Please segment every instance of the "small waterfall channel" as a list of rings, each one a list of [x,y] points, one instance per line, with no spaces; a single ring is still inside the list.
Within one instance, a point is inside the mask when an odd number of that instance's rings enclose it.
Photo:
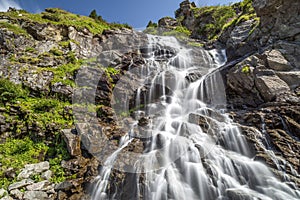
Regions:
[[[126,134],[119,143],[119,148],[106,159],[94,186],[92,196],[92,200],[113,199],[123,199],[117,193],[123,191],[118,191],[114,194],[108,194],[109,178],[114,168],[120,170],[120,161],[123,154],[119,154],[135,139],[143,141],[144,147],[144,152],[127,155],[132,161],[132,165],[122,168],[124,171],[135,175],[127,185],[127,190],[132,187],[131,195],[125,199],[166,200],[249,200],[255,199],[272,200],[277,199],[287,200],[300,199],[300,192],[277,179],[265,165],[253,159],[253,152],[238,127],[224,112],[226,101],[225,91],[221,75],[217,73],[208,73],[224,64],[226,60],[223,51],[208,51],[198,48],[197,51],[183,47],[174,37],[154,36],[148,35],[149,45],[141,50],[146,63],[137,69],[132,69],[131,72],[139,82],[139,86],[135,90],[134,95],[127,95],[117,108],[123,111],[131,109],[131,115],[130,120],[122,120]],[[117,92],[118,84],[124,86],[121,80],[116,86]]]

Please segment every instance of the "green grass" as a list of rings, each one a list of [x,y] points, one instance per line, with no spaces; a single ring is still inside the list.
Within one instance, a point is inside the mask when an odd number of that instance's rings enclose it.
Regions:
[[[175,29],[168,31],[163,32],[162,35],[167,36],[173,36],[180,40],[184,41],[188,39],[187,38],[191,35],[191,32],[185,27],[181,26],[177,26]]]
[[[4,172],[6,170],[9,168],[13,168],[18,174],[25,164],[41,162],[44,159],[45,155],[49,148],[47,145],[41,142],[36,142],[32,140],[28,137],[21,139],[7,139],[4,143],[0,144],[0,163],[2,164],[0,172],[0,188],[7,188],[8,185],[16,181],[16,179],[10,179],[5,177]]]
[[[76,71],[81,67],[82,61],[83,60],[76,60],[75,55],[70,53],[67,57],[72,62],[66,63],[68,64],[61,65],[57,67],[52,67],[44,68],[43,70],[51,71],[54,73],[54,77],[52,81],[52,84],[59,82],[63,83],[64,84],[72,86],[72,87],[75,86],[74,80],[73,80],[68,77],[74,77]]]
[[[26,31],[16,24],[12,24],[7,22],[0,22],[0,28],[6,28],[8,30],[13,32],[18,35],[22,35],[26,37],[29,37],[29,35]]]
[[[0,144],[0,163],[2,164],[0,172],[0,187],[5,188],[10,184],[16,181],[16,178],[7,178],[3,173],[9,168],[13,168],[18,174],[25,164],[41,162],[48,159],[51,169],[54,174],[51,181],[56,183],[64,180],[68,177],[61,166],[61,161],[69,159],[70,155],[67,151],[66,145],[62,139],[59,130],[72,127],[74,122],[73,117],[71,112],[64,110],[72,105],[68,102],[64,102],[56,99],[44,97],[32,97],[27,89],[23,89],[21,85],[17,85],[6,79],[0,79],[0,88],[1,98],[0,105],[7,110],[2,115],[6,116],[6,122],[12,125],[10,130],[13,135]],[[11,116],[10,110],[11,105],[19,108],[19,112]],[[25,127],[37,127],[34,129],[44,132],[43,137],[31,129],[29,130]],[[32,178],[38,180],[41,178],[37,176]],[[56,138],[50,140],[45,138]],[[49,125],[52,127],[49,131]]]
[[[122,24],[114,23],[110,24],[104,21],[96,20],[86,16],[77,15],[58,8],[47,8],[45,11],[39,14],[34,14],[23,11],[0,12],[0,16],[2,15],[10,17],[12,20],[16,21],[24,20],[32,22],[36,22],[41,24],[45,24],[50,23],[50,24],[59,25],[72,26],[76,28],[77,30],[81,31],[87,29],[93,34],[102,34],[103,30],[114,29],[118,29],[123,27],[132,28],[127,24]],[[19,28],[19,31],[25,31],[21,28]]]
[[[17,85],[6,79],[1,78],[0,81],[0,105],[3,105],[7,103],[8,102],[15,102],[19,99],[23,99],[27,97],[30,91],[23,89],[21,85]]]

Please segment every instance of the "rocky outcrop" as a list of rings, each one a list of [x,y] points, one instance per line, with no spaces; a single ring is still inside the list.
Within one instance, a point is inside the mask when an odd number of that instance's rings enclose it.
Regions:
[[[227,81],[227,100],[229,108],[234,108],[231,113],[235,121],[242,125],[243,134],[255,145],[256,151],[255,159],[266,163],[272,168],[274,173],[283,180],[287,180],[295,183],[298,187],[300,183],[297,173],[299,170],[299,123],[300,96],[298,90],[300,85],[299,74],[299,43],[299,29],[298,25],[299,17],[299,3],[294,1],[286,1],[274,0],[258,1],[254,0],[253,5],[260,19],[260,23],[254,34],[255,38],[245,40],[245,45],[249,45],[253,54],[249,55],[245,52],[247,56],[239,55],[240,49],[233,50],[231,54],[238,52],[237,56],[242,58],[228,68],[223,71]],[[253,127],[260,131],[258,133]],[[273,153],[268,152],[272,150]]]

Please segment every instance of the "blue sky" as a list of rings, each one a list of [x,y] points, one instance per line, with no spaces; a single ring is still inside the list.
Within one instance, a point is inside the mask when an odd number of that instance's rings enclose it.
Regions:
[[[174,17],[174,11],[179,8],[179,3],[184,0],[0,0],[0,11],[5,11],[9,6],[24,9],[30,12],[40,12],[49,7],[56,7],[61,8],[74,13],[84,15],[88,15],[94,9],[96,9],[97,13],[109,22],[127,23],[132,26],[136,28],[141,28],[145,27],[150,20],[157,22],[161,18],[165,16],[169,16]],[[204,5],[208,5],[227,4],[233,2],[237,2],[240,0],[196,0],[195,3],[199,6]]]

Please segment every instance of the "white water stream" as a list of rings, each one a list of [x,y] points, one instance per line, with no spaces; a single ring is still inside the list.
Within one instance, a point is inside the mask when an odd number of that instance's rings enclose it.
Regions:
[[[122,192],[133,193],[126,199],[165,200],[239,200],[261,199],[266,200],[293,200],[300,199],[300,192],[290,187],[276,178],[264,164],[252,159],[253,154],[239,129],[226,114],[223,114],[222,109],[226,103],[225,91],[221,76],[217,73],[210,74],[208,73],[225,62],[224,53],[215,51],[210,52],[199,49],[197,60],[193,57],[193,51],[180,45],[178,41],[172,37],[148,36],[149,41],[148,52],[150,56],[146,59],[146,64],[138,70],[138,77],[142,77],[140,86],[136,89],[135,102],[135,117],[131,124],[130,130],[120,143],[119,149],[109,156],[104,165],[95,185],[92,196],[93,200],[112,199],[125,199],[122,195],[114,194],[108,194],[109,177],[121,151],[132,142],[133,138],[144,139],[146,148],[140,160],[136,160],[135,165],[132,172],[136,172],[136,178],[129,183],[136,190]],[[187,81],[187,75],[198,73],[203,75],[193,82]],[[141,118],[148,119],[147,124],[143,127],[139,127],[139,122]],[[142,175],[143,183],[139,181]]]

